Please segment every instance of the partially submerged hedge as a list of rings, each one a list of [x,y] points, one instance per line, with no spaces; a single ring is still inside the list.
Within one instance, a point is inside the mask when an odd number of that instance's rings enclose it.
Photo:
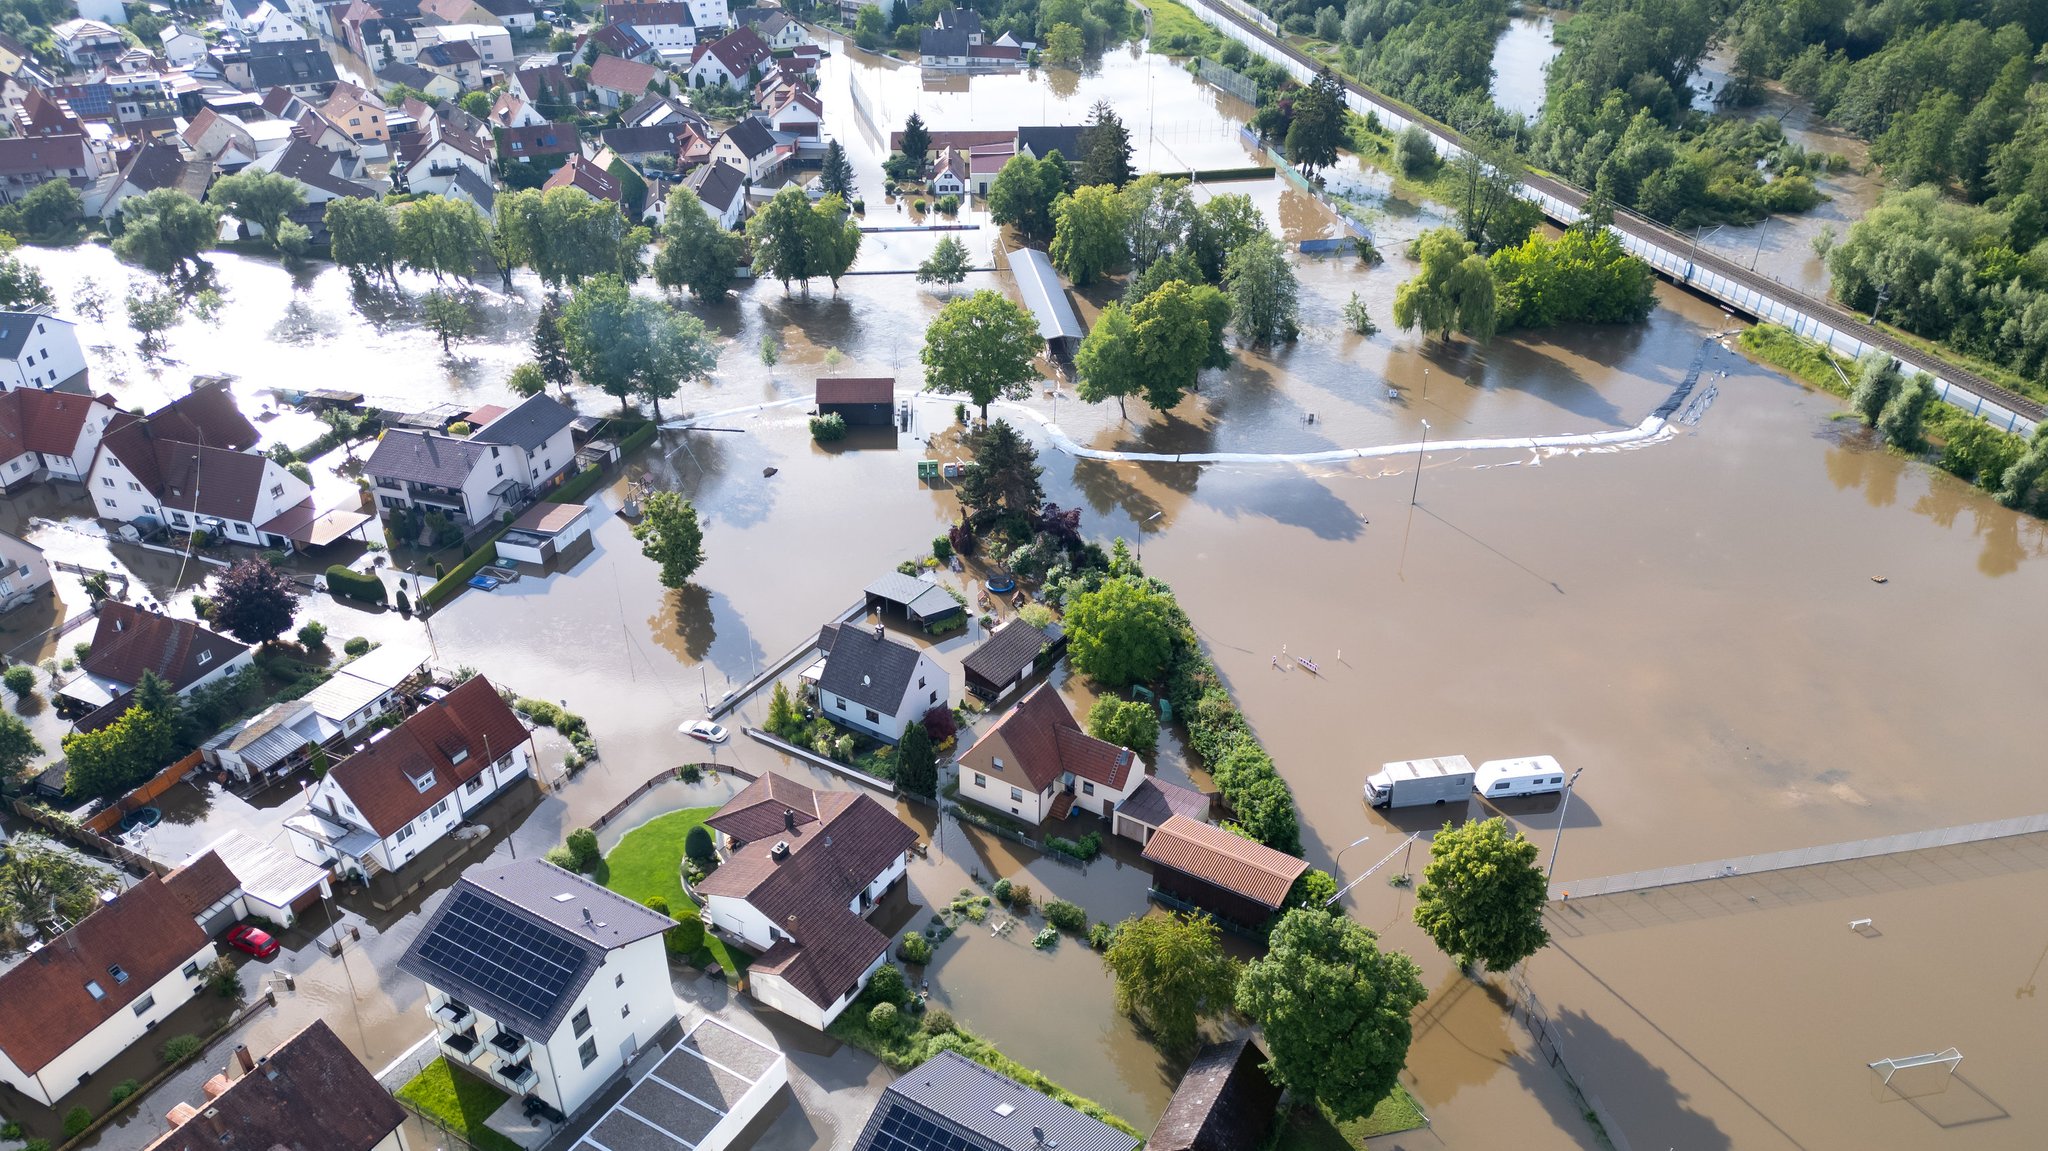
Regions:
[[[328,590],[332,596],[380,606],[387,604],[387,592],[383,582],[376,574],[359,572],[342,565],[332,565],[326,572]]]

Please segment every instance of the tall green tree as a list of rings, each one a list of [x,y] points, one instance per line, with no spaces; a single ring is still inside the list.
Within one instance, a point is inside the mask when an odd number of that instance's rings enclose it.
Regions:
[[[709,329],[696,316],[670,308],[660,302],[635,298],[634,309],[639,338],[644,342],[643,362],[635,374],[636,393],[650,402],[656,422],[660,421],[660,401],[675,395],[683,381],[707,379],[716,363],[715,347]]]
[[[1519,194],[1525,170],[1509,145],[1477,138],[1452,162],[1460,190],[1457,202],[1459,224],[1465,238],[1485,253],[1522,243],[1541,220],[1540,210]]]
[[[1077,178],[1082,185],[1106,185],[1119,190],[1137,176],[1132,164],[1133,148],[1129,131],[1108,101],[1099,101],[1092,107],[1088,125],[1081,134]]]
[[[175,291],[164,287],[151,288],[137,283],[123,301],[129,326],[141,335],[140,348],[146,356],[163,347],[163,334],[182,320],[182,300]]]
[[[73,851],[60,848],[39,834],[24,833],[13,836],[0,851],[0,942],[12,951],[28,942],[20,932],[21,925],[58,928],[77,922],[98,908],[102,892],[118,883],[113,873]]]
[[[1881,351],[1873,349],[1859,357],[1856,363],[1856,384],[1851,394],[1850,404],[1867,426],[1875,426],[1882,412],[1898,392],[1903,383],[1903,377],[1891,356]]]
[[[475,316],[468,303],[460,293],[437,288],[427,292],[422,301],[422,322],[427,329],[440,339],[445,354],[452,352],[452,343],[469,335],[475,328]]]
[[[817,272],[829,278],[836,294],[841,279],[854,263],[861,247],[863,235],[843,199],[839,195],[828,194],[811,206],[808,227],[808,239]]]
[[[297,181],[270,172],[246,169],[231,175],[220,177],[207,192],[207,202],[224,213],[260,229],[267,242],[275,249],[281,246],[282,228],[290,212],[304,205],[303,190]]]
[[[296,586],[265,559],[255,558],[236,561],[220,576],[212,593],[208,621],[215,627],[248,644],[262,644],[275,640],[291,627],[300,600]]]
[[[467,201],[438,196],[426,196],[402,206],[398,212],[398,247],[400,261],[411,270],[432,274],[437,281],[451,275],[467,283],[490,247],[489,224],[476,206]]]
[[[1230,315],[1230,301],[1213,287],[1176,280],[1168,282],[1138,302],[1130,311],[1139,372],[1148,404],[1160,411],[1171,410],[1196,383],[1201,369],[1228,362],[1220,340]]]
[[[63,738],[63,753],[67,762],[66,793],[74,797],[114,797],[134,788],[170,762],[167,756],[157,754],[159,748],[168,748],[176,733],[175,721],[144,708],[131,706],[122,716],[107,726],[91,732],[73,732]]]
[[[1257,238],[1271,235],[1265,219],[1248,195],[1227,193],[1213,196],[1199,206],[1189,222],[1189,234],[1186,244],[1205,282],[1221,283],[1230,257],[1243,245]]]
[[[1037,513],[1045,500],[1035,448],[1006,421],[998,419],[969,439],[975,463],[964,471],[958,484],[958,496],[970,524],[980,529],[1000,518],[1025,519]]]
[[[1510,835],[1505,818],[1496,817],[1455,826],[1448,822],[1431,842],[1431,858],[1418,891],[1413,920],[1446,953],[1467,969],[1480,961],[1493,970],[1505,970],[1534,954],[1550,941],[1541,917],[1547,900],[1547,881],[1538,863],[1539,848],[1518,831]]]
[[[395,282],[395,269],[399,259],[399,234],[395,214],[380,200],[353,197],[339,197],[328,202],[323,213],[330,240],[330,254],[335,263],[346,269],[359,287],[373,277]]]
[[[0,711],[0,784],[19,780],[36,761],[45,754],[45,750],[22,719],[11,712]]]
[[[704,560],[703,534],[696,509],[691,503],[673,491],[655,491],[643,503],[643,519],[632,528],[632,535],[642,543],[643,554],[660,565],[662,585],[671,588],[682,588]]]
[[[930,149],[931,138],[929,131],[920,115],[913,111],[907,119],[900,140],[900,150],[903,155],[915,162],[917,171],[922,172],[924,161]]]
[[[639,261],[640,233],[630,227],[615,205],[567,187],[543,191],[531,189],[501,194],[494,203],[498,231],[492,247],[504,266],[528,266],[551,288],[575,285],[593,276],[611,275],[630,283],[644,271]]]
[[[919,283],[952,284],[962,282],[971,268],[971,261],[966,246],[956,237],[949,235],[940,239],[929,256],[919,266],[916,277]]]
[[[1042,161],[1021,153],[1007,161],[990,186],[987,204],[991,217],[997,224],[1014,227],[1027,238],[1043,241],[1053,233],[1053,204],[1065,191],[1066,167],[1063,160],[1053,163],[1059,153],[1055,152]]]
[[[929,798],[935,796],[937,787],[937,764],[932,742],[921,722],[913,721],[907,725],[897,748],[897,770],[895,782],[908,793]]]
[[[569,362],[583,382],[621,400],[622,413],[629,411],[627,400],[634,394],[643,351],[637,344],[637,319],[631,293],[622,280],[613,276],[598,276],[580,283],[563,309],[559,325]]]
[[[1087,727],[1091,736],[1148,756],[1156,749],[1160,726],[1159,711],[1149,704],[1134,700],[1124,700],[1112,695],[1105,695],[1098,698],[1089,713]]]
[[[1048,254],[1054,266],[1080,288],[1121,267],[1129,259],[1125,202],[1111,185],[1087,183],[1070,194],[1059,197],[1054,206],[1055,227]]]
[[[813,206],[800,188],[786,187],[748,221],[747,234],[754,250],[754,269],[757,275],[770,275],[782,282],[786,292],[792,280],[800,283],[808,296],[810,279],[823,274],[831,279],[836,290],[839,279],[857,258],[861,235],[840,197],[828,195]]]
[[[12,253],[15,246],[13,237],[0,233],[0,310],[20,311],[39,306],[54,306],[57,298],[39,272]]]
[[[1488,259],[1497,286],[1498,329],[1547,327],[1562,323],[1635,323],[1645,320],[1654,306],[1655,273],[1645,262],[1628,253],[1611,231],[1575,225],[1556,241],[1534,234],[1518,246],[1497,251]]]
[[[550,291],[544,297],[528,344],[534,362],[545,382],[552,385],[564,396],[573,379],[574,369],[560,325],[563,302],[560,294]]]
[[[1052,26],[1047,33],[1042,54],[1047,62],[1056,66],[1072,67],[1082,63],[1085,51],[1085,40],[1081,29],[1071,23],[1060,23]]]
[[[1339,1121],[1365,1116],[1394,1090],[1412,1038],[1411,1014],[1427,995],[1414,961],[1398,951],[1380,951],[1375,933],[1351,920],[1308,909],[1287,911],[1271,932],[1267,954],[1248,964],[1236,987],[1235,1006],[1261,1025],[1274,1078],[1301,1096],[1315,1100]]]
[[[1219,926],[1210,917],[1192,912],[1131,917],[1119,924],[1101,960],[1115,981],[1117,1008],[1143,1025],[1169,1054],[1187,1054],[1196,1047],[1201,1019],[1222,1015],[1230,1009],[1238,976],[1236,964],[1222,951]]]
[[[1240,245],[1230,257],[1225,269],[1224,282],[1229,293],[1236,330],[1241,340],[1254,345],[1271,344],[1292,340],[1297,335],[1298,291],[1296,278],[1277,238],[1266,232]]]
[[[696,299],[710,304],[723,300],[729,293],[746,250],[742,237],[720,226],[708,213],[693,190],[680,185],[670,194],[664,219],[661,249],[654,262],[653,273],[657,284],[669,291],[687,288]]]
[[[1422,329],[1425,334],[1435,333],[1447,341],[1454,330],[1481,342],[1491,338],[1497,323],[1497,303],[1493,273],[1485,259],[1474,252],[1474,246],[1450,229],[1438,228],[1424,232],[1414,243],[1413,253],[1422,266],[1417,275],[1397,287],[1393,310],[1395,323],[1405,330]]]
[[[1341,84],[1326,64],[1319,71],[1308,87],[1295,98],[1286,143],[1289,159],[1311,177],[1336,163],[1339,148],[1345,140],[1345,121],[1348,114]]]
[[[828,194],[836,195],[849,200],[855,195],[855,176],[852,166],[842,145],[835,139],[828,143],[819,179],[822,188]]]
[[[927,328],[920,358],[925,370],[928,391],[967,396],[980,410],[983,421],[988,419],[988,405],[1000,397],[1025,394],[1029,384],[1040,377],[1034,363],[1043,345],[1031,314],[999,293],[985,288],[967,297],[949,301]]]
[[[1130,263],[1135,272],[1145,273],[1157,262],[1186,251],[1199,213],[1186,179],[1174,179],[1151,173],[1130,183],[1123,191]]]
[[[1076,393],[1081,400],[1092,404],[1115,398],[1122,417],[1127,418],[1126,398],[1144,392],[1144,382],[1133,323],[1128,311],[1121,303],[1111,302],[1103,310],[1080,344],[1075,357],[1077,376]]]
[[[218,240],[218,211],[175,189],[163,187],[126,201],[121,206],[122,230],[114,242],[115,255],[166,278],[192,270],[202,263],[199,254],[212,248]]]
[[[1137,579],[1121,577],[1104,581],[1097,589],[1079,595],[1069,604],[1063,621],[1069,636],[1069,663],[1111,689],[1155,681],[1163,674],[1172,655],[1176,629],[1175,606],[1172,597]]]

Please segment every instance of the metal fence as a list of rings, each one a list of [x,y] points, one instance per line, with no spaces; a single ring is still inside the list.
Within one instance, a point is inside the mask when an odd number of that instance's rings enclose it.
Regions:
[[[1512,1014],[1530,1034],[1535,1054],[1557,1072],[1593,1128],[1595,1136],[1606,1146],[1617,1151],[1632,1151],[1618,1126],[1595,1097],[1589,1095],[1568,1064],[1562,1040],[1550,1023],[1545,1009],[1528,984],[1519,966],[1507,973],[1506,980],[1512,1001]]]
[[[1257,105],[1258,100],[1258,89],[1255,81],[1243,74],[1207,58],[1198,58],[1199,71],[1202,79],[1221,90],[1249,104]]]

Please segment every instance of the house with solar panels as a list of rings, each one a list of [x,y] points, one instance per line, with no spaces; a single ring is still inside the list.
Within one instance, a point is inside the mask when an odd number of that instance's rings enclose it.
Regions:
[[[853,1147],[853,1151],[1134,1151],[1141,1140],[1037,1092],[953,1051],[945,1051],[900,1077],[886,1089]]]
[[[584,1106],[677,1016],[662,935],[675,921],[541,859],[482,862],[468,869],[428,920],[398,965],[427,985],[426,1004],[441,1052],[449,1060],[514,1095],[514,1103],[558,1124]]]

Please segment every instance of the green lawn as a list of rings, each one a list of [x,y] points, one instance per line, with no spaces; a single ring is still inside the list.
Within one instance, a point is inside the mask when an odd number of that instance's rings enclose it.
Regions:
[[[681,809],[657,817],[626,834],[605,858],[597,878],[609,889],[643,904],[651,898],[661,898],[672,908],[699,906],[684,893],[680,879],[686,835],[718,810],[716,806]],[[731,949],[707,930],[704,949],[691,958],[700,965],[715,961],[728,973],[743,970],[748,957]]]
[[[1177,54],[1211,55],[1220,51],[1223,40],[1219,33],[1187,7],[1173,0],[1137,0],[1152,13],[1151,42],[1155,51],[1172,51]]]
[[[480,1151],[520,1151],[518,1145],[502,1134],[487,1127],[485,1122],[509,1097],[507,1093],[466,1071],[455,1070],[444,1058],[437,1058],[397,1092],[399,1098],[440,1121],[460,1134]]]
[[[1398,1084],[1393,1093],[1381,1102],[1370,1116],[1340,1123],[1334,1122],[1321,1110],[1301,1109],[1291,1113],[1274,1151],[1351,1151],[1363,1147],[1365,1139],[1424,1127],[1427,1121],[1420,1108]]]

